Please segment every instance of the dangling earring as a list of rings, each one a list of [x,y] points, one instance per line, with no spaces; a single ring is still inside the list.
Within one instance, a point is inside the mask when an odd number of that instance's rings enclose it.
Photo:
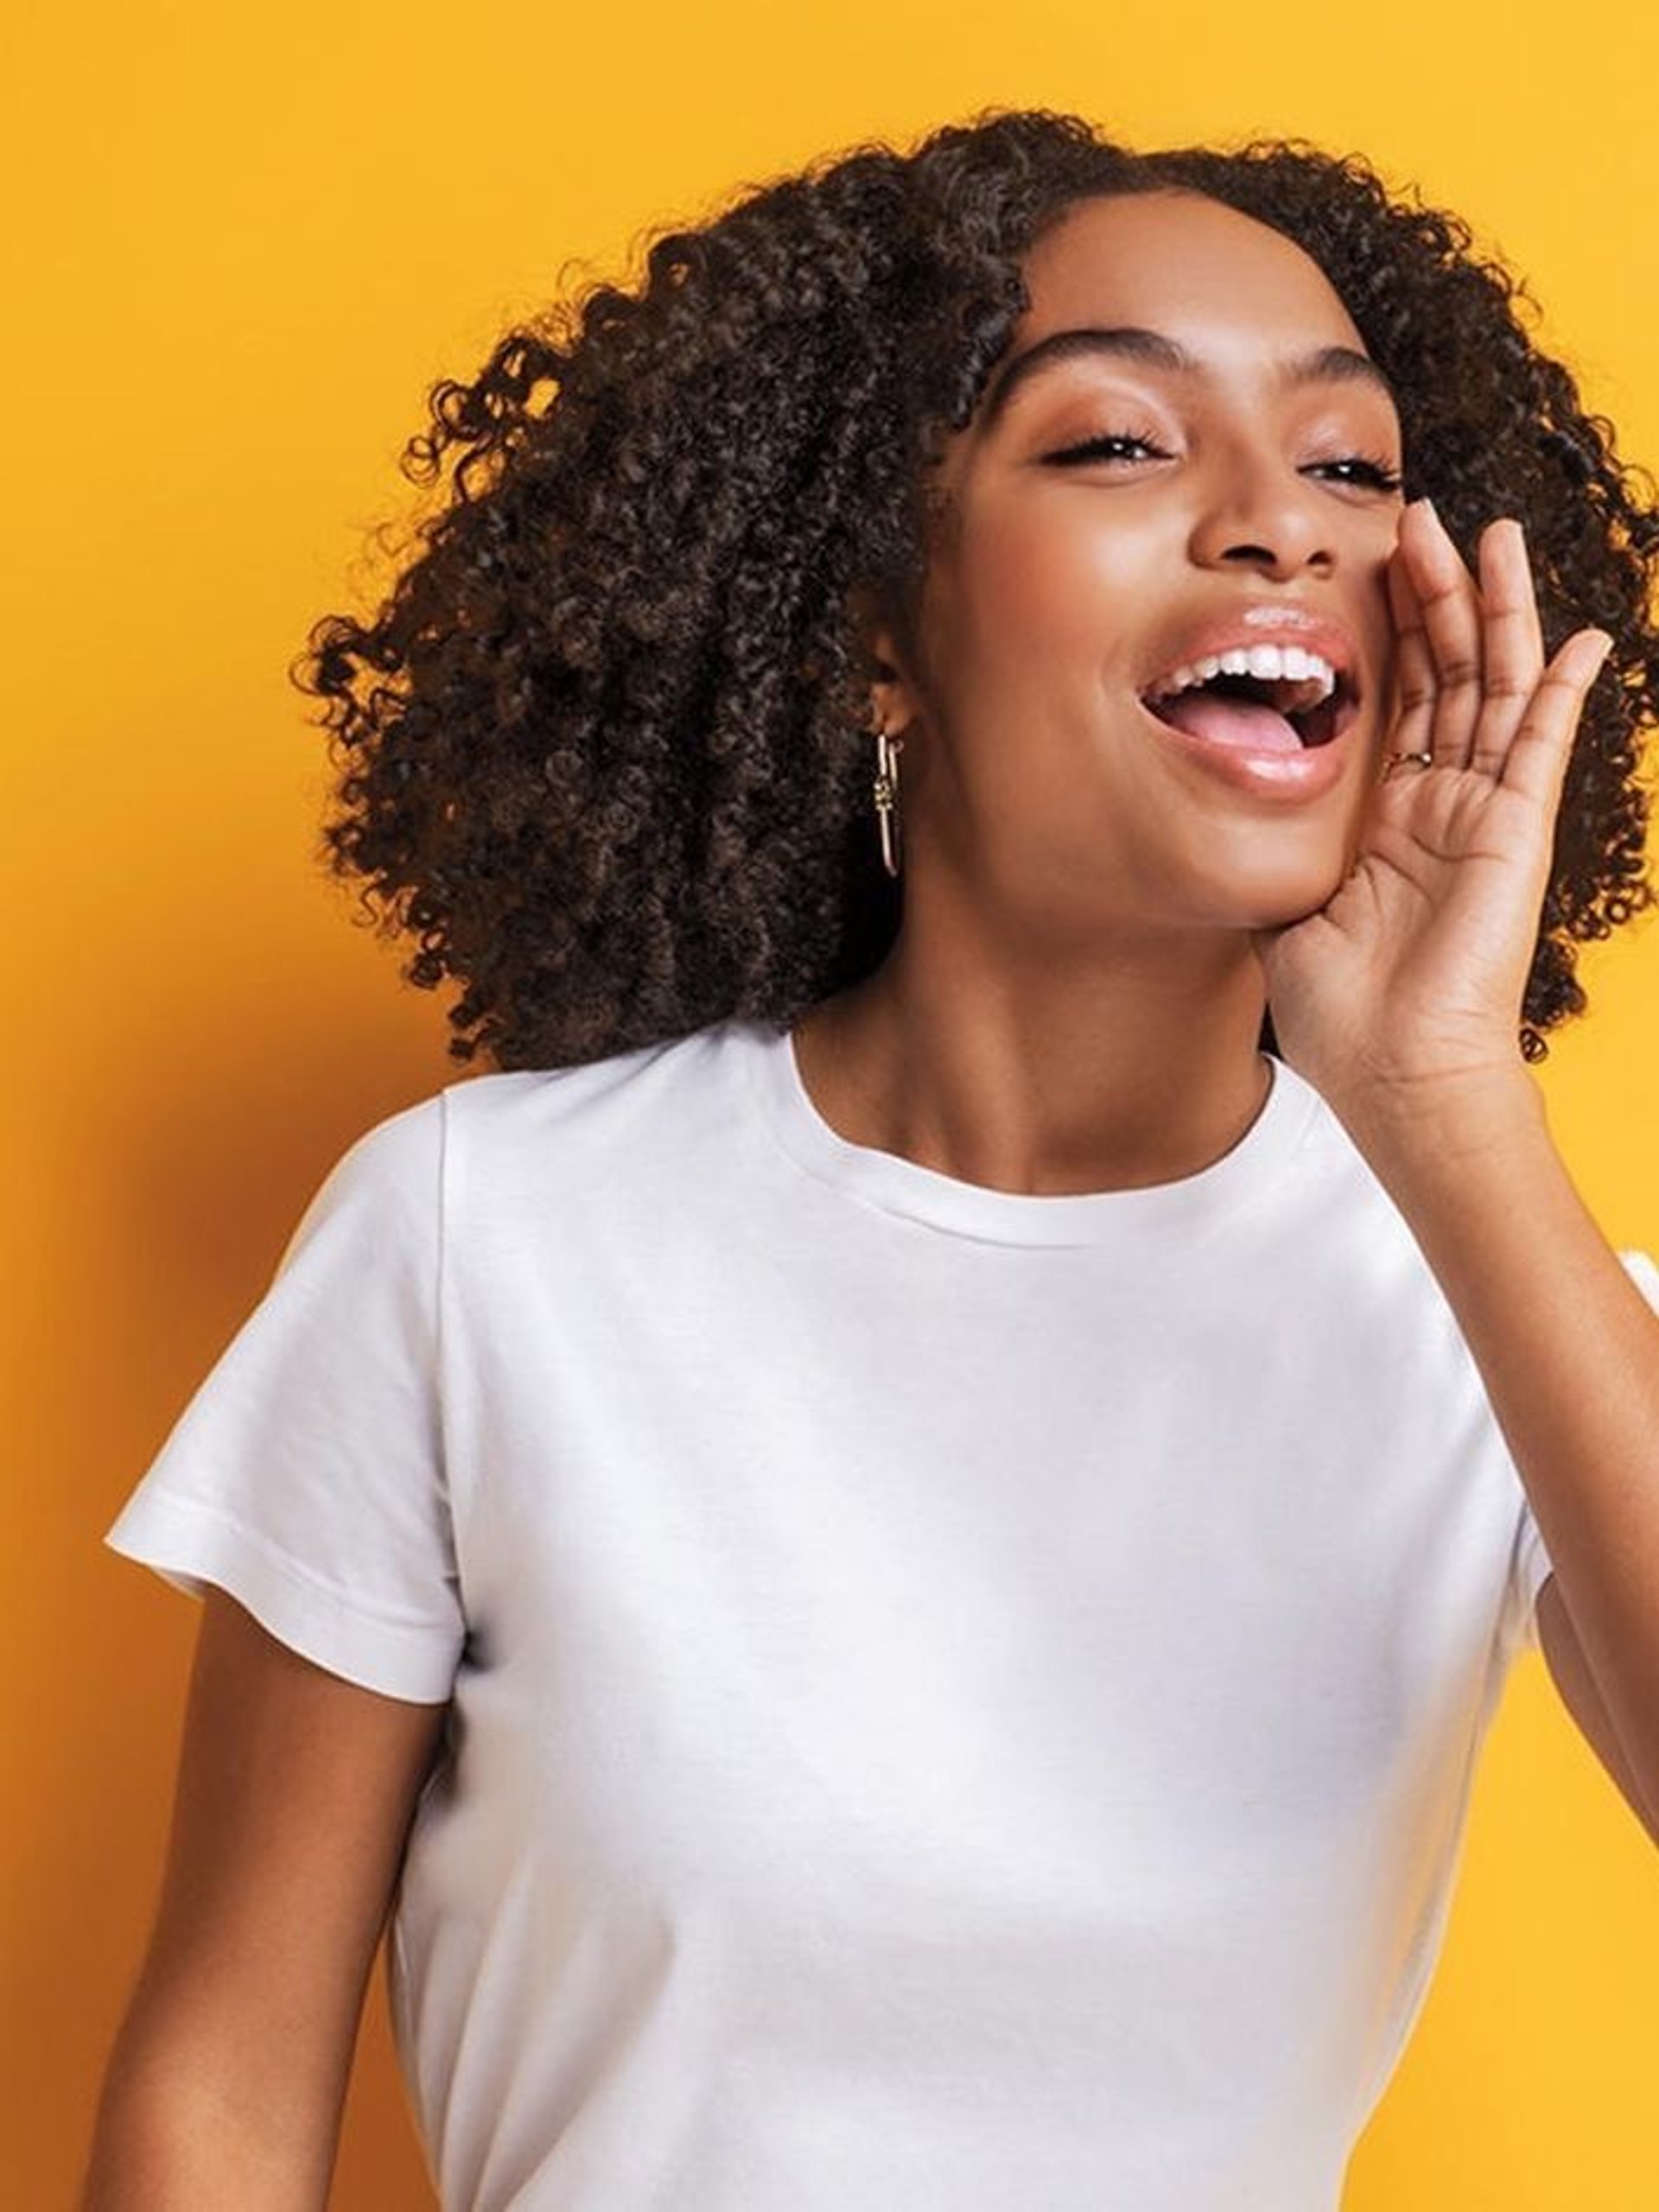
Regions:
[[[884,727],[875,731],[877,744],[877,766],[873,788],[879,823],[883,863],[889,875],[897,877],[900,871],[899,846],[898,755],[903,747],[903,739],[890,736]]]

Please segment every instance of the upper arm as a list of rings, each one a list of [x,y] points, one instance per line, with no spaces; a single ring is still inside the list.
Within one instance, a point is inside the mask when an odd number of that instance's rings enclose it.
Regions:
[[[1553,1572],[1540,1586],[1536,1604],[1540,1644],[1554,1685],[1579,1728],[1650,1838],[1659,1845],[1659,1813],[1647,1805],[1595,1682]]]
[[[285,2177],[304,2170],[305,2193],[241,2197],[243,2203],[324,2201],[364,1993],[415,1805],[437,1745],[446,1708],[392,1698],[352,1684],[298,1656],[220,1590],[207,1592],[191,1682],[170,1842],[154,1935],[110,2070],[88,2206],[143,2202],[130,2164],[176,2125],[200,2140],[219,2133],[281,2164]]]

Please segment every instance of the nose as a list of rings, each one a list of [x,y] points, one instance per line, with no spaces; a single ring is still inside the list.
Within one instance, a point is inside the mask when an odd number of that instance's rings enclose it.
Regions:
[[[1205,490],[1192,530],[1191,555],[1199,565],[1255,569],[1277,577],[1288,577],[1309,569],[1327,574],[1337,556],[1331,502],[1319,484],[1299,474],[1283,454],[1236,448],[1216,454],[1213,477]]]

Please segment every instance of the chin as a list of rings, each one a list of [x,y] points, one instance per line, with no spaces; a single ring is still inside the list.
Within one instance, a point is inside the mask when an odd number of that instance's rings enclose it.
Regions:
[[[1249,925],[1254,929],[1274,930],[1292,926],[1307,919],[1325,909],[1340,889],[1345,876],[1338,876],[1320,890],[1295,898],[1275,902],[1262,919]]]
[[[1272,856],[1258,854],[1255,866],[1240,865],[1219,880],[1213,870],[1208,873],[1203,905],[1206,918],[1217,925],[1244,931],[1273,930],[1304,920],[1326,906],[1340,889],[1351,871],[1351,861],[1343,854],[1311,851],[1294,860],[1281,852]]]

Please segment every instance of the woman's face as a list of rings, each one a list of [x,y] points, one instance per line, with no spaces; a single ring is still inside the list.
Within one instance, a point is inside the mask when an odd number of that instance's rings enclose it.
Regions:
[[[950,441],[937,479],[946,497],[907,659],[880,632],[876,646],[900,671],[880,704],[906,737],[899,785],[907,874],[943,867],[1027,933],[1083,946],[1101,934],[1266,928],[1322,906],[1347,874],[1376,770],[1393,688],[1393,633],[1384,576],[1403,500],[1361,462],[1398,474],[1402,459],[1397,412],[1339,298],[1312,258],[1274,230],[1197,194],[1161,193],[1079,202],[1035,245],[1024,267],[1031,300],[969,426]],[[1293,747],[1290,776],[1317,775],[1318,789],[1250,776],[1219,734],[1269,728],[1212,698],[1183,710],[1184,737],[1142,703],[1157,680],[1239,638],[1295,642],[1284,613],[1334,626],[1305,642],[1350,664],[1344,683],[1359,695],[1330,747]],[[1056,333],[1128,331],[1156,336],[1059,348],[1023,371],[1019,359]]]

